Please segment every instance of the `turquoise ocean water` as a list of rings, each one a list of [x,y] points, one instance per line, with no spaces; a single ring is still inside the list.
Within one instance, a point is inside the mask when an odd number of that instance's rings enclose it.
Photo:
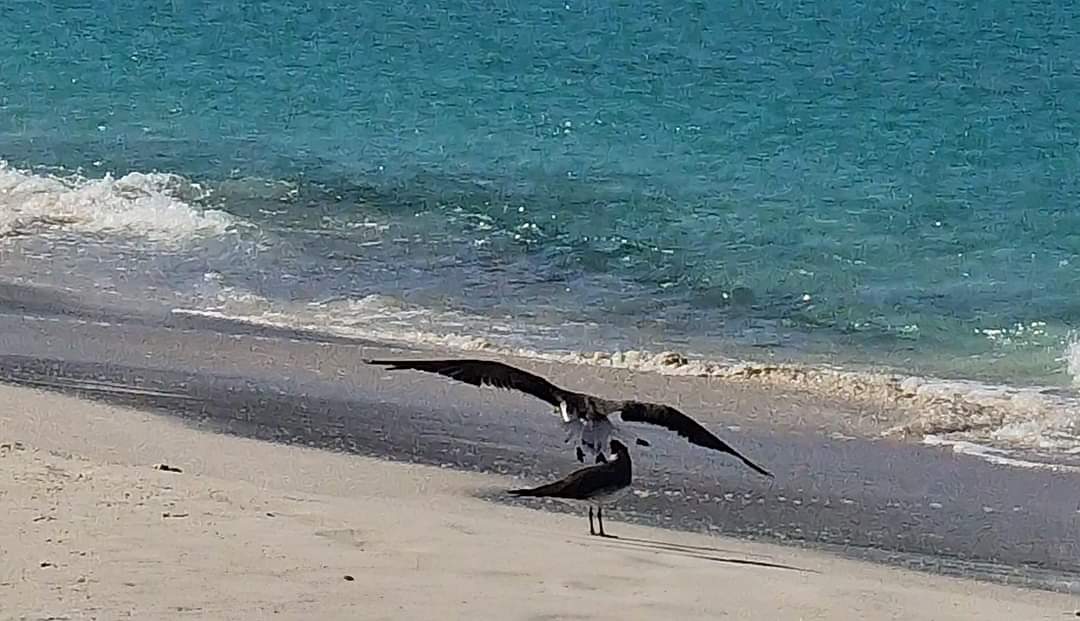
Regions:
[[[156,306],[478,348],[503,345],[541,351],[675,350],[695,359],[778,360],[978,381],[982,384],[1068,388],[1080,371],[1080,206],[1080,9],[1069,3],[794,2],[540,1],[398,3],[381,1],[163,2],[9,1],[0,6],[0,216],[4,278],[65,288],[115,305]]]

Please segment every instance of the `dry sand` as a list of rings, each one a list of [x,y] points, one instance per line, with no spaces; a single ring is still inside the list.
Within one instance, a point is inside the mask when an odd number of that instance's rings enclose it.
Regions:
[[[609,522],[607,528],[623,540],[589,538],[586,518],[497,505],[469,497],[474,491],[518,485],[523,482],[271,444],[201,432],[158,416],[20,388],[0,386],[0,619],[661,619],[937,619],[1066,619],[1080,602],[1068,596],[915,573],[795,549]],[[181,473],[154,470],[158,462],[180,467]],[[744,564],[739,561],[783,564],[799,570]]]

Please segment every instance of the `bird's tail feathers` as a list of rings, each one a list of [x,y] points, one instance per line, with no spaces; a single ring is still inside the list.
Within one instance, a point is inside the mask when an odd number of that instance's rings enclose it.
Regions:
[[[539,491],[538,492],[539,488],[532,488],[528,489],[520,489],[508,490],[507,493],[511,495],[518,496],[532,496],[536,497],[546,495]]]
[[[558,482],[551,483],[532,488],[526,488],[511,490],[507,490],[509,494],[517,496],[528,496],[539,497],[548,496],[559,489],[562,482],[558,480]]]

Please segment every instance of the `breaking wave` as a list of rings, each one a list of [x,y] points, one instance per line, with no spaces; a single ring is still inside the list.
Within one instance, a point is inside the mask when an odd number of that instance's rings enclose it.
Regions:
[[[68,232],[119,235],[167,244],[179,244],[196,237],[223,234],[238,224],[237,219],[223,211],[198,208],[194,203],[207,197],[208,190],[176,174],[132,172],[117,179],[108,174],[101,178],[87,178],[78,174],[59,175],[34,173],[14,168],[0,160],[0,238],[38,235],[50,232]]]

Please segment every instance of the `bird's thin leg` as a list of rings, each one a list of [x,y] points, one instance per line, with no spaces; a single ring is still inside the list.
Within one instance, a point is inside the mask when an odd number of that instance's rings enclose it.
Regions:
[[[602,506],[598,506],[597,511],[597,517],[599,525],[599,536],[603,537],[607,536],[604,531],[603,525],[602,514]]]
[[[596,535],[593,523],[593,509],[590,505],[589,510],[590,535]]]

